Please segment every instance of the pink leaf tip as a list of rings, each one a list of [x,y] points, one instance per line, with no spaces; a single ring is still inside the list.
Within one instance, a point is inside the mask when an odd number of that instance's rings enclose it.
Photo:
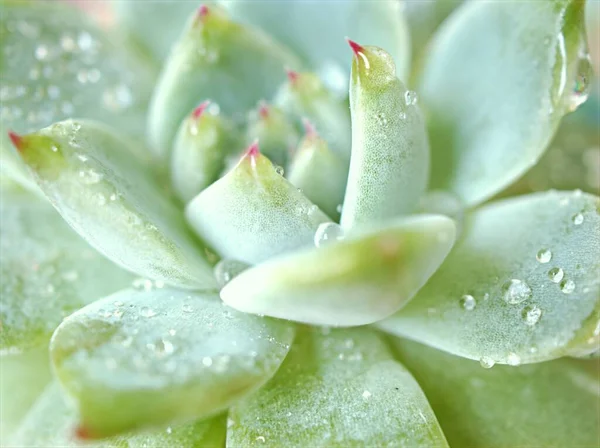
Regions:
[[[291,84],[295,84],[297,81],[299,77],[299,73],[291,69],[287,68],[286,67],[286,72],[288,79]]]
[[[269,115],[269,107],[267,103],[266,102],[262,102],[259,104],[259,108],[258,110],[259,116],[263,119],[267,119]]]
[[[196,107],[192,113],[192,117],[195,119],[199,119],[210,104],[210,100],[206,100]]]
[[[347,41],[355,55],[358,56],[360,52],[361,53],[364,52],[364,47],[359,44],[355,42],[348,38],[346,38]]]
[[[257,138],[247,149],[245,155],[251,158],[253,158],[257,157],[260,154],[258,140]]]
[[[15,133],[9,130],[8,135],[13,145],[14,145],[17,150],[20,150],[22,145],[22,137]]]
[[[203,20],[209,13],[209,9],[207,5],[201,5],[198,10],[197,13],[197,20]]]
[[[307,136],[312,137],[316,136],[317,134],[315,127],[312,122],[308,119],[307,118],[303,118],[302,122],[304,127],[305,133]]]

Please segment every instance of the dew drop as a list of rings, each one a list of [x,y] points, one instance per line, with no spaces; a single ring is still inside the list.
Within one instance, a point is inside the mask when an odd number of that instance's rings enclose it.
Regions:
[[[525,307],[522,311],[522,317],[526,325],[533,326],[537,324],[540,319],[542,314],[542,310],[537,306],[533,305],[534,306],[529,306]]]
[[[336,206],[336,210],[340,215],[342,212],[343,208],[343,204],[339,204]]]
[[[542,249],[537,253],[536,258],[538,262],[544,264],[550,262],[552,258],[552,253],[550,250],[546,249]]]
[[[492,368],[495,364],[495,362],[493,359],[484,356],[480,358],[480,364],[483,368],[488,369]]]
[[[280,175],[280,176],[284,176],[285,172],[285,170],[282,166],[276,165],[275,168],[276,173]]]
[[[571,294],[575,289],[576,285],[574,281],[570,279],[565,279],[567,280],[563,280],[560,284],[561,291],[566,294]]]
[[[254,439],[258,442],[264,443],[266,440],[264,436],[259,436]]]
[[[142,307],[140,311],[140,315],[143,317],[150,318],[156,316],[156,312],[150,308],[148,307]]]
[[[337,224],[329,222],[327,223],[321,223],[318,227],[315,233],[314,238],[314,243],[317,248],[323,247],[324,246],[344,239],[343,229]]]
[[[42,61],[47,59],[49,54],[48,46],[44,45],[38,45],[35,50],[35,56],[37,60]]]
[[[578,63],[578,67],[574,85],[572,90],[568,98],[568,102],[567,106],[570,111],[574,111],[580,106],[585,103],[589,96],[592,84],[591,81],[593,74],[593,68],[589,54],[586,52],[580,55]]]
[[[416,92],[409,90],[408,89],[405,93],[405,103],[407,106],[411,106],[416,104],[418,100],[418,96]]]
[[[222,287],[228,283],[234,278],[249,267],[249,266],[242,262],[236,260],[228,259],[223,259],[216,264],[213,270],[216,279],[218,284]]]
[[[556,267],[551,269],[548,272],[548,276],[550,280],[554,283],[560,283],[564,276],[564,271],[560,268]]]
[[[572,217],[572,221],[574,225],[580,225],[583,223],[584,219],[583,215],[581,213],[577,213]]]
[[[192,306],[188,304],[184,304],[182,307],[182,311],[185,313],[191,313],[193,312],[193,308]]]
[[[368,399],[373,395],[367,390],[365,390],[366,391],[363,391],[362,396],[364,399]]]
[[[516,279],[512,279],[503,285],[503,293],[504,299],[507,303],[512,304],[517,304],[522,302],[532,297],[532,291],[528,284],[521,280]]]
[[[506,360],[507,364],[513,366],[517,366],[521,364],[521,358],[515,353],[509,353]]]
[[[476,302],[475,298],[471,295],[463,295],[461,299],[460,298],[460,303],[461,307],[468,311],[472,311],[476,306]]]

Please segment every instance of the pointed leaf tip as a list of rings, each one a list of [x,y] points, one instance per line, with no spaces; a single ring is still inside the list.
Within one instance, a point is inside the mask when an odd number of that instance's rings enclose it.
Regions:
[[[247,156],[253,158],[257,157],[260,154],[259,145],[258,139],[256,139],[248,148],[246,151],[245,156]]]
[[[306,136],[310,137],[314,137],[317,136],[317,132],[315,127],[313,123],[307,118],[303,118],[302,120]]]
[[[198,8],[197,17],[200,21],[201,20],[205,18],[208,14],[209,13],[209,9],[207,5],[202,5]]]
[[[210,100],[205,100],[207,101],[202,102],[199,106],[195,108],[192,114],[193,118],[195,119],[199,119],[206,109],[210,104]]]
[[[11,141],[17,150],[20,150],[21,148],[22,141],[22,137],[15,133],[9,130],[8,135]]]
[[[358,54],[364,52],[364,47],[359,44],[355,42],[348,38],[346,38],[346,39],[348,43],[355,55],[356,56],[360,55]]]
[[[259,111],[258,109],[259,116],[263,119],[267,119],[267,118],[269,115],[269,107],[265,102],[261,102],[259,106]]]
[[[295,84],[299,77],[299,73],[289,68],[286,68],[286,72],[287,76],[288,79],[291,84]]]

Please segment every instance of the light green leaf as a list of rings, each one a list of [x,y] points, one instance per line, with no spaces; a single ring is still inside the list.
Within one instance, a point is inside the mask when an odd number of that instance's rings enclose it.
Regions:
[[[1,329],[0,334],[0,350],[24,349],[45,343],[63,318],[84,305],[131,284],[132,276],[107,260],[74,233],[50,205],[29,193],[3,189],[1,193],[0,210],[0,273],[2,280],[0,310]]]
[[[399,76],[403,79],[408,75],[410,60],[410,40],[400,3],[392,0],[385,0],[374,2],[350,1],[344,2],[327,0],[318,2],[298,0],[294,1],[237,1],[221,0],[220,3],[224,5],[235,18],[261,28],[297,52],[325,80],[329,87],[345,95],[348,83],[348,65],[347,48],[344,40],[346,36],[351,36],[360,41],[385,48],[391,53],[398,66]]]
[[[7,130],[23,133],[39,129],[57,121],[75,116],[100,120],[132,135],[141,136],[144,132],[147,103],[151,92],[154,77],[149,68],[131,53],[124,44],[116,39],[114,32],[110,37],[97,27],[81,10],[60,2],[39,1],[35,2],[3,2],[0,6],[0,39],[2,43],[0,62],[2,112],[0,122],[3,131],[0,140],[3,170],[7,169],[6,162],[13,166],[7,170],[13,173],[16,180],[22,179],[25,186],[29,177],[19,159],[11,152],[11,146],[6,134]]]
[[[330,150],[329,145],[310,126],[305,136],[300,143],[291,163],[288,176],[289,181],[301,190],[303,194],[337,222],[339,218],[347,179],[347,163],[341,158]]]
[[[164,425],[214,415],[266,382],[275,372],[286,355],[294,335],[294,328],[287,323],[239,313],[225,306],[215,293],[196,293],[160,288],[147,291],[125,290],[94,303],[67,318],[56,331],[51,342],[51,356],[58,379],[75,400],[78,408],[80,429],[91,438],[104,437],[139,428]]]
[[[47,347],[45,344],[23,353],[1,353],[0,361],[0,445],[4,447],[13,446],[8,443],[13,433],[34,402],[51,378],[50,366]]]
[[[450,445],[454,447],[484,447],[488,448],[525,447],[596,447],[600,436],[600,395],[598,362],[565,359],[544,363],[517,367],[497,366],[491,369],[484,369],[476,362],[457,357],[408,341],[397,339],[394,343],[402,361],[415,377],[427,396]]]
[[[33,134],[14,138],[23,159],[30,167],[38,184],[65,220],[96,249],[119,265],[140,275],[186,288],[211,288],[215,286],[210,268],[200,252],[200,247],[186,227],[182,214],[169,200],[166,194],[157,186],[149,168],[133,155],[133,149],[129,142],[117,136],[112,130],[94,122],[70,120],[58,123]]]
[[[467,205],[475,205],[487,199],[511,183],[537,162],[550,140],[562,116],[574,107],[577,99],[573,91],[581,53],[585,52],[583,37],[583,0],[553,0],[549,1],[501,2],[468,1],[458,9],[440,29],[431,44],[420,87],[425,109],[429,113],[432,150],[431,188],[451,190],[460,196]]]
[[[350,106],[352,117],[352,153],[341,224],[345,228],[391,218],[412,212],[427,186],[429,163],[429,146],[424,122],[416,102],[416,94],[406,89],[396,76],[395,66],[389,54],[377,47],[363,47],[351,41],[349,42],[355,54],[353,58],[350,89]]]
[[[221,116],[211,114],[209,102],[204,102],[195,109],[181,124],[175,139],[173,152],[171,160],[171,182],[176,193],[181,201],[187,202],[216,180],[224,169],[226,156],[234,139],[232,138],[233,128],[231,124]],[[208,106],[209,110],[205,111]]]
[[[513,364],[537,362],[569,355],[580,355],[596,350],[600,341],[600,280],[598,276],[600,244],[600,221],[598,198],[587,194],[548,192],[492,203],[466,216],[463,236],[441,267],[411,302],[397,314],[378,325],[385,330],[467,358],[481,359],[484,364]]]
[[[441,216],[425,215],[396,221],[369,233],[352,236],[335,244],[305,250],[276,258],[244,272],[234,279],[221,290],[221,298],[229,305],[241,311],[320,325],[351,326],[368,324],[383,319],[407,303],[441,264],[454,243],[455,227],[451,220]],[[321,244],[327,241],[316,241]]]
[[[259,153],[257,145],[252,145],[235,168],[196,197],[186,208],[186,217],[193,229],[224,258],[230,258],[250,264],[259,263],[281,253],[312,244],[313,238],[319,224],[329,221],[328,217],[279,174],[268,159]]]
[[[288,447],[373,447],[386,446],[409,447],[447,447],[447,443],[423,392],[408,371],[394,359],[385,344],[374,331],[368,329],[336,330],[306,328],[298,337],[276,376],[265,387],[232,408],[228,426],[227,447],[251,446]]]
[[[221,111],[227,114],[236,114],[235,121],[245,118],[245,113],[253,108],[259,100],[271,97],[285,78],[284,66],[297,67],[299,63],[294,55],[274,41],[260,30],[247,27],[230,21],[223,11],[216,7],[202,7],[189,21],[183,34],[171,53],[157,84],[151,104],[149,119],[149,137],[155,156],[165,160],[171,152],[171,147],[177,128],[183,119],[196,105],[200,98],[207,98],[219,104]]]
[[[74,433],[77,422],[77,415],[76,410],[66,398],[58,383],[54,382],[47,387],[29,412],[12,439],[9,446],[22,447],[82,447],[81,441],[77,440]],[[194,447],[221,448],[225,441],[225,415],[206,420],[153,430],[143,433],[111,437],[98,442],[86,443],[85,447],[96,448],[158,448],[173,447],[190,448]]]

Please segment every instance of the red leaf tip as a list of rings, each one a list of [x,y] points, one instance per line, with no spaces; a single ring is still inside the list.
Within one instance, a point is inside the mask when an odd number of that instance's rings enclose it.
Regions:
[[[258,140],[257,138],[247,149],[245,155],[251,158],[253,158],[257,157],[260,154]]]
[[[206,100],[196,107],[192,113],[192,117],[195,119],[199,119],[206,109],[210,104],[210,100]]]
[[[297,81],[299,77],[299,73],[291,69],[287,68],[286,67],[286,72],[288,79],[291,84],[295,84]]]
[[[199,20],[203,20],[209,13],[209,9],[207,5],[201,5],[198,10],[197,13],[197,19]]]
[[[267,119],[269,115],[269,107],[267,103],[263,102],[262,101],[259,105],[259,109],[258,110],[259,116],[263,119]]]
[[[311,137],[313,137],[317,135],[317,133],[315,127],[312,122],[308,119],[307,118],[303,118],[303,120],[302,120],[306,136]]]
[[[8,135],[13,145],[14,145],[17,150],[20,150],[22,145],[22,137],[15,133],[9,130]]]
[[[74,437],[78,440],[83,441],[88,440],[91,438],[90,433],[87,427],[83,426],[80,425],[75,428],[74,433]]]
[[[355,55],[358,56],[359,54],[364,52],[364,47],[359,44],[355,42],[348,38],[346,38],[347,41]]]

